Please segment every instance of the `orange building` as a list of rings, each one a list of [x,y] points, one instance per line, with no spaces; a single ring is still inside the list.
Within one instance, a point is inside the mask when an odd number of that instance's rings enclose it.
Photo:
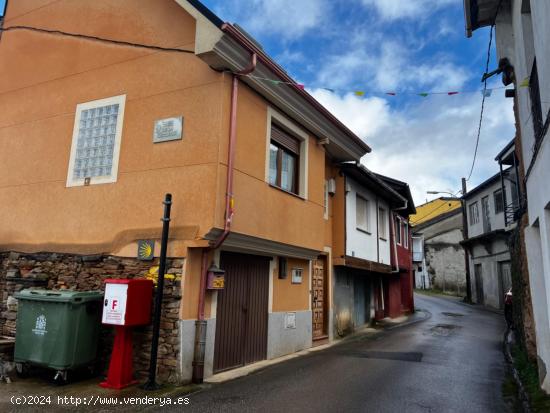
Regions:
[[[5,291],[1,309],[5,311],[7,298],[16,289],[31,285],[65,288],[99,288],[104,277],[140,277],[154,272],[157,261],[138,260],[138,241],[154,241],[154,257],[158,256],[163,194],[173,194],[172,217],[168,249],[172,294],[161,324],[166,335],[161,337],[160,364],[174,373],[167,378],[176,381],[200,380],[217,372],[310,347],[316,341],[331,337],[332,246],[341,236],[338,223],[333,224],[334,197],[328,195],[328,181],[338,178],[338,162],[357,161],[371,149],[301,88],[246,35],[230,24],[225,24],[196,0],[122,0],[68,1],[20,0],[8,2],[0,45],[0,269],[0,283]],[[225,290],[204,289],[211,265],[225,269]],[[1,319],[0,326],[5,335],[13,333],[9,320]],[[284,83],[267,82],[261,78],[277,79]],[[141,338],[145,349],[148,342],[145,335]]]

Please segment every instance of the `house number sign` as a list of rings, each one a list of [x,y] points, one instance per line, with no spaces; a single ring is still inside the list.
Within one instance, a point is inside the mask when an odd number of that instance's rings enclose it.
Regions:
[[[159,143],[169,141],[178,140],[182,139],[183,125],[183,117],[174,117],[172,118],[168,118],[155,121],[154,128],[153,143]]]

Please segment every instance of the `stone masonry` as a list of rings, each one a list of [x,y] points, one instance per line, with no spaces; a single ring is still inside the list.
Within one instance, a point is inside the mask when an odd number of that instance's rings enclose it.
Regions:
[[[130,278],[145,277],[152,266],[158,265],[158,260],[146,262],[131,258],[124,258],[102,255],[84,256],[50,253],[27,254],[11,252],[0,253],[0,336],[14,337],[16,333],[17,306],[12,294],[26,288],[45,288],[55,290],[67,289],[80,291],[97,290],[104,290],[104,280],[108,278]],[[178,373],[179,343],[178,324],[181,295],[180,281],[183,267],[183,259],[169,259],[167,263],[167,273],[176,275],[176,279],[166,279],[164,294],[158,355],[158,381],[175,383],[179,381]],[[134,344],[134,364],[135,374],[139,381],[144,379],[148,372],[152,326],[136,327],[133,334]],[[113,328],[102,325],[98,353],[99,368],[105,373],[107,369],[113,341]]]

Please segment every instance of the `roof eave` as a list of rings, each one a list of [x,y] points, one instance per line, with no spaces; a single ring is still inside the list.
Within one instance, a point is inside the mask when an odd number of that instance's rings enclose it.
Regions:
[[[374,173],[362,165],[351,163],[344,163],[340,165],[341,170],[345,175],[349,175],[353,178],[358,181],[358,183],[372,190],[376,193],[380,195],[388,201],[392,202],[394,207],[399,208],[408,204],[408,200],[387,184]]]
[[[215,70],[239,71],[248,66],[251,53],[256,53],[259,61],[253,75],[257,77],[281,80],[286,83],[267,82],[254,77],[244,76],[240,79],[285,114],[308,130],[316,137],[327,142],[325,146],[328,154],[338,161],[358,161],[366,154],[371,152],[371,148],[333,115],[312,96],[300,87],[296,83],[285,71],[260,49],[249,40],[231,24],[223,23],[198,0],[174,0],[197,20],[196,27],[195,54]]]

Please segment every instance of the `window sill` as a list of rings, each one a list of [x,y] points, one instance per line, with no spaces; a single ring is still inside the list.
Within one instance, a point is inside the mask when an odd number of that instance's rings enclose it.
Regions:
[[[368,231],[364,229],[357,227],[356,226],[356,230],[366,234],[368,235],[372,235],[371,232]]]
[[[387,238],[380,237],[379,239],[382,241],[387,242]]]
[[[275,189],[292,196],[304,201],[307,199],[297,194],[286,190],[282,188],[272,184],[268,183],[268,184],[271,188]]]

